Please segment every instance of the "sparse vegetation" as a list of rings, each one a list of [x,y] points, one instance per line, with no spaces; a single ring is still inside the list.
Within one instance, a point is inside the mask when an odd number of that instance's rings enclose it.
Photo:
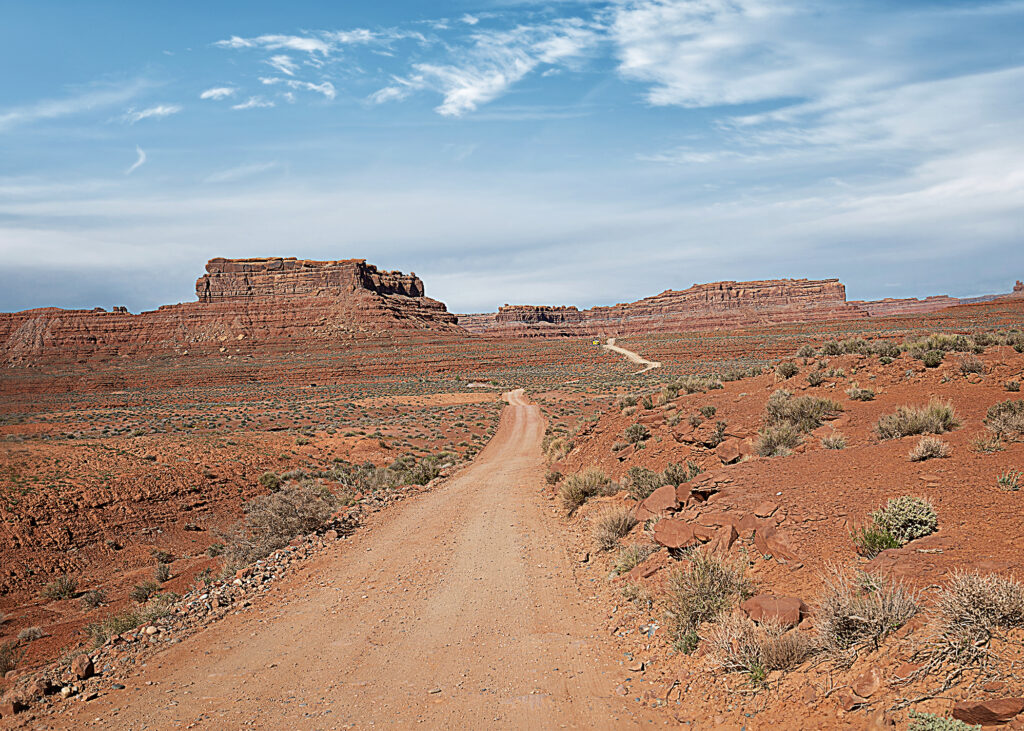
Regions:
[[[130,593],[131,598],[139,604],[144,604],[155,594],[159,591],[159,585],[154,580],[147,580],[135,585]]]
[[[154,580],[162,584],[171,578],[171,568],[169,564],[165,563],[158,563],[154,572]]]
[[[0,677],[15,669],[20,661],[23,654],[13,642],[0,644]]]
[[[871,388],[861,388],[855,381],[846,391],[847,395],[853,400],[858,401],[870,401],[874,399],[875,393]]]
[[[943,352],[939,350],[930,350],[925,352],[921,355],[921,359],[926,368],[936,368],[943,362]]]
[[[815,607],[815,624],[822,649],[840,659],[851,661],[860,647],[876,649],[887,635],[901,627],[919,611],[917,596],[901,584],[888,581],[878,576],[868,575],[868,581],[853,579],[848,572],[832,570],[821,577],[823,588]]]
[[[845,436],[837,432],[821,439],[821,444],[823,448],[833,450],[840,450],[846,448],[846,440]]]
[[[662,475],[646,468],[635,466],[629,469],[626,476],[625,485],[630,494],[634,499],[639,501],[644,499],[660,487],[667,484]]]
[[[644,424],[632,424],[624,430],[623,435],[625,439],[628,443],[636,445],[648,439],[650,435],[649,429]]]
[[[594,538],[600,551],[608,551],[617,547],[619,539],[627,535],[638,522],[629,508],[614,508],[606,511],[596,518],[594,530]]]
[[[822,425],[826,419],[833,418],[843,411],[843,407],[833,400],[811,396],[804,396],[793,398],[791,392],[781,389],[774,392],[769,398],[766,405],[765,424],[770,427],[789,424],[801,432],[809,432]]]
[[[924,498],[908,496],[902,496],[888,501],[886,507],[873,513],[872,518],[875,526],[890,533],[902,546],[913,540],[934,533],[938,527],[938,516],[931,502]]]
[[[960,425],[956,417],[954,408],[950,403],[933,400],[926,406],[920,407],[900,406],[895,413],[881,417],[875,427],[876,435],[883,440],[893,439],[920,434],[941,434],[956,428]]]
[[[677,486],[690,481],[704,470],[699,465],[692,461],[687,461],[685,466],[678,463],[669,463],[662,473],[663,483]]]
[[[794,363],[790,361],[783,361],[777,365],[775,371],[780,379],[787,380],[796,375],[799,371],[799,367]]]
[[[970,731],[974,729],[981,729],[982,727],[967,724],[957,719],[941,717],[933,714],[917,711],[912,709],[909,713],[910,723],[906,731]]]
[[[621,549],[618,555],[614,568],[614,572],[619,575],[627,573],[641,563],[649,556],[657,550],[656,546],[649,544],[632,544]]]
[[[949,456],[950,452],[949,446],[944,442],[936,437],[930,436],[926,436],[921,438],[908,455],[910,461],[915,462],[923,461],[934,458],[944,458]]]
[[[1020,382],[1012,380],[1005,383],[1004,387],[1006,391],[1011,392],[1020,392]]]
[[[281,486],[281,479],[274,473],[267,470],[259,479],[260,486],[270,491],[276,491]]]
[[[787,456],[801,441],[801,434],[793,425],[785,424],[778,426],[769,426],[761,430],[756,444],[759,455],[764,457]]]
[[[82,605],[84,609],[94,609],[102,605],[106,602],[106,593],[101,589],[94,589],[85,592],[80,599]]]
[[[72,598],[77,593],[77,580],[72,577],[66,576],[62,576],[46,585],[41,593],[44,598],[55,600],[62,600]]]
[[[42,631],[38,626],[33,626],[22,629],[18,634],[18,641],[25,643],[31,642],[40,638],[44,635]]]
[[[1018,491],[1020,488],[1020,480],[1024,472],[1008,470],[1006,472],[998,476],[996,481],[999,488],[1008,491]]]
[[[884,550],[901,547],[899,541],[888,532],[870,524],[859,527],[854,533],[852,539],[859,554],[872,559],[879,553]]]
[[[143,624],[152,622],[166,616],[170,611],[170,605],[177,599],[176,595],[168,593],[153,596],[151,600],[142,608],[126,610],[110,616],[99,622],[92,623],[86,626],[85,630],[92,638],[95,645],[99,646],[106,642],[111,636],[128,632]]]
[[[824,376],[820,370],[815,370],[808,373],[806,379],[809,386],[814,387],[820,386],[824,381]]]
[[[573,475],[564,480],[559,490],[559,494],[563,507],[571,514],[591,498],[599,495],[608,494],[614,487],[614,483],[602,470],[595,468],[590,468]]]
[[[1024,438],[1024,400],[1006,400],[993,405],[988,410],[984,421],[985,425],[996,438],[1008,441],[1018,441]]]
[[[723,615],[708,626],[706,634],[709,649],[719,668],[726,672],[743,672],[748,674],[756,686],[762,680],[767,672],[792,669],[810,657],[815,649],[815,644],[809,635],[798,630],[788,631],[786,627],[774,623],[756,624],[747,616],[737,613]]]
[[[938,598],[938,650],[945,661],[968,663],[983,659],[987,654],[990,641],[1000,631],[1024,626],[1024,586],[1012,578],[1005,578],[995,574],[982,575],[976,572],[954,574],[946,586],[940,590]]]
[[[753,586],[746,574],[746,566],[743,558],[724,559],[699,549],[690,554],[690,569],[676,569],[669,576],[667,601],[670,618],[670,633],[674,640],[679,640],[691,632],[697,631],[701,624],[714,619],[732,607],[736,602],[752,595]]]
[[[958,366],[961,373],[965,375],[972,374],[983,374],[985,369],[983,360],[974,355],[964,355],[959,360]]]

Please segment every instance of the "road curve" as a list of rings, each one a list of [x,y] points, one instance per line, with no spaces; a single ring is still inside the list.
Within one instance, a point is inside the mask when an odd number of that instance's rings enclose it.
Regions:
[[[578,590],[567,545],[541,491],[544,464],[540,446],[546,424],[538,408],[519,390],[508,393],[498,431],[472,464],[437,489],[372,516],[369,526],[305,563],[246,612],[234,614],[157,655],[124,683],[128,687],[77,707],[58,720],[74,728],[162,729],[169,728],[229,729],[450,728],[632,728],[653,721],[647,709],[613,693],[625,673],[601,627],[604,617]]]
[[[624,356],[632,362],[646,366],[634,374],[635,375],[643,373],[653,369],[663,367],[661,362],[646,360],[641,356],[634,352],[627,350],[616,345],[616,338],[609,337],[606,344],[602,346],[604,349],[615,352]]]

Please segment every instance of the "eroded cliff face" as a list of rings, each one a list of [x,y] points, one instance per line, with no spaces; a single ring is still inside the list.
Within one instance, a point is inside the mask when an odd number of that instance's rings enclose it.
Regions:
[[[114,311],[47,308],[0,314],[0,364],[22,365],[59,360],[79,361],[98,353],[113,355],[220,348],[243,342],[248,346],[299,341],[323,341],[353,333],[371,334],[383,332],[428,329],[460,332],[455,315],[448,312],[444,304],[425,296],[423,282],[413,274],[379,271],[361,259],[323,262],[280,258],[234,260],[213,258],[207,265],[207,273],[196,282],[198,302],[164,306],[155,311],[133,314],[119,307]]]
[[[851,319],[864,316],[864,312],[847,304],[844,286],[836,279],[820,280],[793,279],[743,282],[730,281],[696,285],[685,290],[668,290],[658,295],[633,302],[589,309],[518,306],[504,306],[494,315],[469,315],[460,317],[460,322],[468,331],[512,335],[600,335],[615,336],[657,332],[696,330],[812,320]]]

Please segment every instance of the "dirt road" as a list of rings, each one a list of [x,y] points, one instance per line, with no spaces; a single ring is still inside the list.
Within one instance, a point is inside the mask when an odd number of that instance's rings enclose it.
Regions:
[[[602,347],[607,350],[615,352],[624,356],[629,360],[635,363],[646,366],[634,375],[642,373],[654,369],[662,367],[662,363],[660,362],[646,360],[638,354],[623,348],[616,345],[616,338],[610,337]]]
[[[613,654],[597,609],[587,604],[573,579],[573,561],[554,520],[544,514],[552,504],[538,495],[544,472],[540,446],[545,424],[539,410],[518,391],[510,393],[498,432],[473,463],[441,488],[377,514],[369,527],[302,567],[244,614],[234,615],[158,655],[137,675],[123,681],[128,687],[81,706],[70,719],[71,726],[135,729],[194,728],[210,729],[465,728],[627,728],[651,724],[638,704],[613,692],[627,672]]]

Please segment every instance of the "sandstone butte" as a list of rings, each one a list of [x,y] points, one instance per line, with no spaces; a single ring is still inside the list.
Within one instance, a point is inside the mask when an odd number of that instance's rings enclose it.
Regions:
[[[280,258],[211,259],[196,284],[197,302],[163,306],[154,311],[132,314],[120,306],[113,311],[46,308],[0,314],[0,362],[6,365],[28,364],[72,353],[84,356],[99,352],[126,354],[219,345],[227,341],[272,342],[336,338],[347,334],[424,328],[460,332],[456,317],[440,302],[426,297],[422,281],[413,274],[380,270],[362,260],[316,261]]]
[[[294,344],[389,332],[438,331],[453,334],[473,333],[514,337],[545,336],[610,336],[756,326],[796,322],[832,321],[933,312],[946,307],[1007,297],[1024,297],[1024,284],[1018,281],[1012,293],[964,300],[944,296],[915,299],[890,299],[868,302],[846,300],[845,286],[836,279],[815,280],[797,279],[701,284],[679,291],[671,290],[631,303],[591,308],[505,305],[497,313],[455,316],[442,302],[426,297],[423,282],[414,274],[379,270],[362,259],[319,261],[276,257],[243,259],[212,258],[196,284],[197,302],[162,306],[156,310],[131,315],[126,308],[71,310],[50,307],[0,314],[0,363],[11,367],[100,354],[126,355],[216,348],[227,342]]]
[[[886,299],[875,301],[847,301],[844,285],[834,278],[822,280],[792,279],[741,282],[729,281],[695,285],[685,290],[669,290],[637,302],[580,310],[575,307],[504,305],[497,313],[460,315],[459,324],[469,332],[505,336],[557,336],[576,335],[623,336],[659,332],[676,332],[832,320],[845,320],[911,314],[925,314],[958,305],[980,303],[1002,298],[1024,297],[1024,283],[1018,280],[1011,293],[962,299],[942,295],[919,299]]]

